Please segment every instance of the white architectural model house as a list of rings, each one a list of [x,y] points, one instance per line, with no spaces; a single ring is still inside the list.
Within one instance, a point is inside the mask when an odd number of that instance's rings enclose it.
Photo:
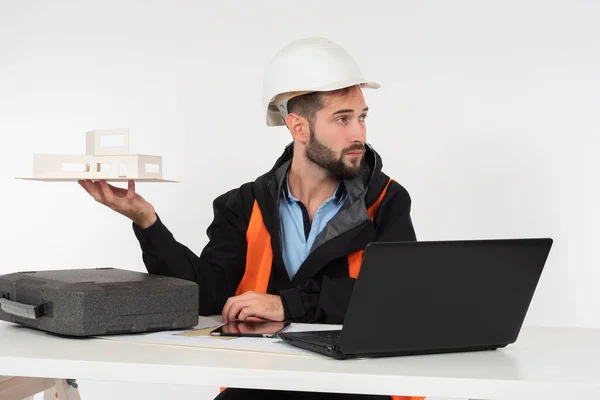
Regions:
[[[129,129],[103,129],[86,132],[86,149],[85,154],[33,154],[33,178],[20,178],[22,179],[52,181],[95,180],[125,181],[129,180],[157,182],[176,182],[163,179],[162,172],[162,157],[155,155],[129,154]]]

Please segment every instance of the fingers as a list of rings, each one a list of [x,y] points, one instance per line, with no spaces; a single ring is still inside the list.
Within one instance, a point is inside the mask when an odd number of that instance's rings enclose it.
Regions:
[[[89,180],[81,180],[77,182],[97,201],[115,210],[121,210],[123,206],[123,199],[116,194],[120,191],[126,193],[124,189],[114,187],[103,180],[96,182]]]
[[[128,187],[127,191],[126,196],[127,199],[132,200],[134,199],[136,195],[135,188],[135,181],[133,180],[129,180],[128,183]]]
[[[237,296],[230,297],[226,302],[223,308],[222,313],[222,318],[224,322],[232,321],[236,320],[242,304],[247,304],[247,302],[255,296],[254,292],[247,292]]]
[[[252,304],[245,307],[242,307],[238,314],[237,318],[242,321],[251,320],[260,320],[260,318],[251,318],[254,317],[260,313],[260,306],[256,304]]]
[[[87,180],[82,180],[84,181],[79,181],[80,186],[81,186],[97,201],[104,204],[106,203],[106,200],[103,194],[101,189],[97,183]]]
[[[224,306],[222,310],[222,315],[221,315],[223,323],[227,323],[228,321],[227,315],[233,301],[234,297],[229,297]]]
[[[274,309],[270,301],[265,298],[261,299],[254,299],[244,304],[241,304],[240,310],[237,315],[237,319],[241,321],[252,321],[256,322],[267,321],[279,321],[283,319],[283,316],[280,317],[278,313]]]
[[[78,183],[87,193],[91,195],[90,191],[88,190],[87,185],[85,180],[79,180]]]
[[[229,297],[225,304],[222,311],[222,319],[224,323],[226,323],[230,321],[228,317],[229,313],[229,311],[231,308],[234,302],[238,301],[239,296]]]
[[[129,207],[134,197],[130,198],[129,196],[130,190],[126,190],[121,188],[118,188],[112,185],[108,184],[105,180],[101,180],[99,183],[103,194],[106,200],[106,204],[111,208],[118,211],[126,214]],[[135,193],[132,194],[135,196]]]
[[[228,317],[228,321],[239,320],[243,320],[240,315],[242,311],[250,307],[251,307],[253,302],[248,300],[244,300],[246,301],[238,301],[234,303],[229,312]]]
[[[238,296],[230,297],[227,301],[222,312],[222,318],[225,323],[236,320],[260,320],[283,321],[284,317],[284,312],[281,297],[277,295],[273,295],[254,292],[248,292]]]
[[[238,299],[233,302],[226,315],[226,320],[229,321],[233,321],[237,319],[241,319],[239,317],[240,312],[245,308],[251,305],[253,302],[252,300],[244,299]]]
[[[112,191],[108,184],[105,180],[101,180],[99,181],[100,187],[105,198],[107,204],[111,205],[115,203],[116,197],[114,193]]]
[[[151,225],[157,219],[152,205],[135,192],[135,180],[128,180],[128,188],[126,189],[113,186],[103,179],[96,182],[89,180],[81,180],[77,182],[97,201],[103,204],[113,210],[127,217],[140,226],[146,227]]]
[[[127,190],[122,188],[117,187],[106,182],[106,186],[115,194],[119,197],[125,197]]]

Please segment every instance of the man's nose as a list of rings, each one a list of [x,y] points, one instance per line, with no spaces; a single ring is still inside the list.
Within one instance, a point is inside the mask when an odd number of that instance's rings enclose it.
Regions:
[[[352,124],[352,125],[349,131],[349,138],[351,142],[355,143],[359,142],[364,144],[366,141],[366,127],[361,122],[357,121],[356,123]]]

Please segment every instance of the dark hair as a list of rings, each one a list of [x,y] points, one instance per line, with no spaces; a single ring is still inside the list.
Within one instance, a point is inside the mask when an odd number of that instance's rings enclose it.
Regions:
[[[287,106],[288,113],[295,113],[307,119],[312,130],[314,126],[314,121],[316,113],[324,107],[323,100],[322,98],[324,93],[332,93],[339,94],[343,96],[349,93],[352,87],[348,87],[328,92],[313,92],[295,97],[289,100]]]
[[[288,101],[287,107],[288,113],[295,113],[307,119],[309,123],[310,128],[313,129],[315,116],[318,111],[323,108],[322,96],[321,92],[314,92],[302,95],[293,98]]]

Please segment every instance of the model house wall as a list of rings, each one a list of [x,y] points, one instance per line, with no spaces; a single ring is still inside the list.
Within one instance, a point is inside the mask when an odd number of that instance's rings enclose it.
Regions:
[[[86,132],[86,154],[33,154],[33,178],[73,179],[162,179],[162,157],[157,155],[129,154],[129,129],[100,129]]]

